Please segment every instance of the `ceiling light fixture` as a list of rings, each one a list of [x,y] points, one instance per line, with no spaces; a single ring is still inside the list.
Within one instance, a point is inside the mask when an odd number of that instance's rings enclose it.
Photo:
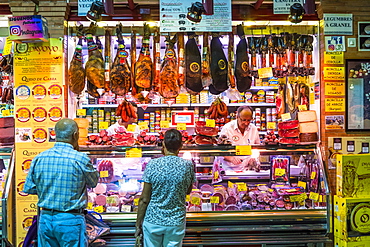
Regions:
[[[91,21],[98,22],[102,20],[102,14],[106,13],[104,7],[103,3],[101,1],[97,0],[95,0],[91,5],[90,9],[87,13],[86,18]]]
[[[290,6],[290,16],[289,14],[288,20],[293,23],[299,23],[301,22],[303,18],[303,14],[305,13],[303,6],[299,3],[294,3],[294,4]]]

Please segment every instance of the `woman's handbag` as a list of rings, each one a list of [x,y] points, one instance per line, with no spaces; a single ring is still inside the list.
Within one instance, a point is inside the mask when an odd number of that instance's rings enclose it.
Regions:
[[[142,239],[142,235],[138,235],[136,238],[135,244],[134,247],[143,247]]]

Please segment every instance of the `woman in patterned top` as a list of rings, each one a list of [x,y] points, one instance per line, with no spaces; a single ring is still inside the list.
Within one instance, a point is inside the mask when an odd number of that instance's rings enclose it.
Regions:
[[[144,186],[139,203],[135,237],[143,233],[144,237],[144,247],[171,247],[182,246],[182,241],[185,234],[186,209],[185,202],[186,195],[190,193],[192,189],[192,185],[195,181],[195,175],[192,162],[178,157],[178,153],[182,147],[182,137],[180,132],[175,129],[171,129],[165,132],[162,151],[164,157],[151,160],[146,167],[143,176]]]

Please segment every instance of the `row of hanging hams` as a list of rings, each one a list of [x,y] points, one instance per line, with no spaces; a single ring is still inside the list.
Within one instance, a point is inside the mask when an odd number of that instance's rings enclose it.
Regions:
[[[77,95],[81,94],[86,85],[88,93],[95,98],[99,97],[98,89],[118,95],[123,96],[130,92],[141,103],[149,103],[153,93],[158,93],[165,99],[175,99],[182,89],[193,95],[198,95],[203,89],[208,87],[209,92],[217,95],[229,89],[238,94],[246,91],[251,87],[253,71],[257,65],[257,61],[261,61],[266,66],[271,66],[277,68],[276,64],[290,65],[283,61],[292,61],[291,51],[295,54],[294,61],[301,62],[301,52],[307,51],[307,56],[312,50],[312,41],[309,37],[285,34],[280,36],[272,35],[265,37],[245,37],[243,25],[238,25],[235,32],[240,38],[234,55],[234,33],[229,33],[228,37],[229,43],[226,57],[219,33],[204,33],[202,52],[200,52],[196,33],[187,33],[188,40],[184,43],[184,33],[179,33],[173,36],[167,35],[165,40],[166,48],[163,59],[160,55],[160,36],[158,28],[155,27],[152,47],[153,59],[151,55],[150,42],[151,28],[145,23],[140,53],[136,61],[136,32],[132,30],[131,37],[130,51],[126,49],[123,37],[123,28],[120,23],[116,28],[116,33],[118,45],[116,54],[112,64],[110,60],[110,54],[111,35],[108,28],[105,33],[105,60],[102,54],[102,46],[100,40],[95,36],[97,25],[92,23],[84,34],[83,27],[79,27],[77,32],[78,42],[69,69],[69,86],[71,91]],[[87,41],[88,51],[88,60],[83,68],[82,53],[82,43],[85,36]],[[271,57],[267,60],[256,57],[267,57]],[[313,58],[306,57],[304,61],[308,61]]]

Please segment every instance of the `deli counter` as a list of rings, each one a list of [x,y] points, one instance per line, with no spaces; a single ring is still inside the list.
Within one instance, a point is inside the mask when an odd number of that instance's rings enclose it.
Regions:
[[[179,155],[193,162],[197,180],[191,193],[187,198],[187,224],[183,246],[231,246],[235,245],[292,246],[323,246],[330,242],[329,235],[331,231],[331,201],[326,172],[318,143],[309,143],[305,145],[289,145],[233,146],[229,145],[199,146],[184,146]],[[111,227],[111,233],[103,237],[108,246],[133,246],[135,241],[134,235],[137,208],[143,184],[141,178],[146,165],[152,158],[161,157],[161,147],[153,146],[144,146],[140,147],[97,147],[81,148],[81,151],[86,152],[100,173],[99,185],[89,191],[88,209],[100,212],[105,220]],[[227,160],[233,156],[237,156],[244,161],[239,167],[232,166]]]

